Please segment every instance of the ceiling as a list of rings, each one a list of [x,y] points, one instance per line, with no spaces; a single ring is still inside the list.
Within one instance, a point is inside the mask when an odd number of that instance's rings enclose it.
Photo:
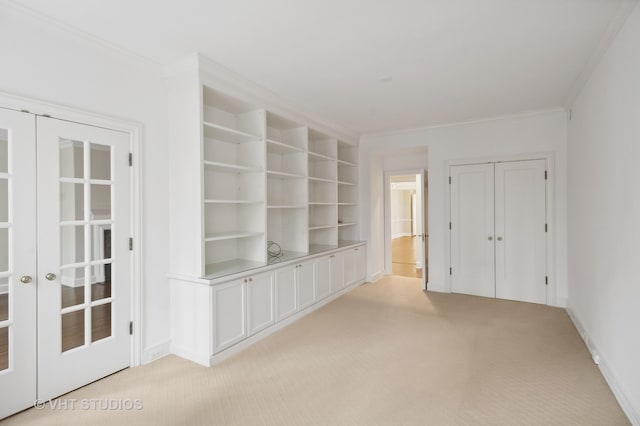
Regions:
[[[467,120],[562,106],[570,100],[598,56],[615,34],[636,0],[237,0],[236,0],[9,0],[12,4],[43,14],[57,21],[163,65],[169,64],[196,51],[243,76],[316,113],[322,118],[362,134]]]

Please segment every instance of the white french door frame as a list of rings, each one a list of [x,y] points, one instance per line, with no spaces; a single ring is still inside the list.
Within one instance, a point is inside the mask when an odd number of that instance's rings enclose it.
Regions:
[[[452,257],[451,236],[449,228],[449,223],[451,219],[451,187],[449,180],[452,166],[533,160],[545,160],[547,173],[546,190],[546,219],[548,227],[548,231],[545,236],[546,264],[546,274],[548,278],[547,291],[547,306],[562,306],[557,295],[556,276],[556,260],[555,197],[556,192],[555,185],[556,168],[555,163],[555,154],[551,152],[542,152],[526,154],[484,157],[450,160],[446,162],[444,181],[447,186],[445,191],[447,213],[442,224],[446,231],[445,246],[446,262],[445,269],[447,273],[452,264]],[[446,274],[447,289],[450,294],[452,291],[452,275]]]
[[[142,320],[142,286],[143,272],[142,267],[143,251],[142,242],[143,238],[142,229],[142,208],[140,187],[142,173],[141,148],[142,126],[138,123],[118,118],[102,115],[11,94],[4,92],[0,92],[0,107],[7,109],[31,113],[35,115],[49,117],[61,120],[124,132],[129,135],[130,152],[132,153],[131,182],[131,226],[133,242],[133,249],[131,253],[131,316],[133,323],[133,329],[131,341],[130,367],[140,366],[142,359],[142,338],[144,327]]]
[[[416,208],[422,218],[422,233],[426,235],[425,225],[427,225],[428,213],[425,208],[425,197],[428,197],[428,181],[426,169],[409,169],[411,170],[385,171],[384,174],[384,252],[384,271],[385,275],[391,275],[392,271],[391,246],[391,198],[390,185],[392,176],[419,175],[423,176],[423,186],[422,191],[423,197],[421,205]],[[422,250],[420,262],[422,266],[422,284],[423,290],[427,290],[428,276],[428,236],[422,243]]]

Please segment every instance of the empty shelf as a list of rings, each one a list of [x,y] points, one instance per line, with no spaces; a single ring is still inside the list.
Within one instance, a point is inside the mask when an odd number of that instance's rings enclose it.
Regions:
[[[246,238],[259,236],[264,234],[261,232],[254,232],[238,231],[233,232],[227,232],[213,233],[205,234],[205,241],[208,242],[227,240],[233,239]]]
[[[241,131],[210,122],[204,122],[204,135],[205,137],[228,142],[238,143],[242,143],[256,141],[262,139],[260,136],[254,135]]]

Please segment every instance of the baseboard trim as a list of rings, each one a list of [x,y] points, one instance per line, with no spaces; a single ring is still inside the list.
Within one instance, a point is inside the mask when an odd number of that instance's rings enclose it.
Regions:
[[[211,366],[217,364],[242,351],[259,341],[270,335],[295,322],[307,315],[317,310],[357,287],[366,282],[362,280],[348,286],[341,290],[321,300],[299,312],[261,331],[247,338],[231,347],[211,356],[208,360],[208,364],[195,361],[201,364]],[[183,356],[188,359],[195,360],[192,356]],[[178,352],[173,352],[177,355],[182,356]]]
[[[439,286],[434,284],[428,283],[427,284],[427,291],[431,292],[442,293],[451,293],[451,291],[447,288],[443,286]]]
[[[632,424],[636,426],[640,426],[640,407],[635,407],[633,401],[628,397],[628,393],[620,383],[616,375],[598,349],[598,345],[590,337],[579,316],[571,308],[567,307],[566,311],[584,342],[594,361],[598,366],[602,374],[624,412]]]
[[[369,282],[375,282],[384,277],[385,273],[384,270],[381,270],[377,272],[369,275],[368,274],[366,281]]]
[[[144,349],[143,351],[141,363],[146,364],[150,363],[171,353],[172,352],[171,343],[170,339],[160,343],[149,347]]]
[[[401,233],[393,234],[391,237],[391,239],[394,239],[404,237],[409,237],[414,235],[412,233],[408,233],[404,232],[406,233]]]

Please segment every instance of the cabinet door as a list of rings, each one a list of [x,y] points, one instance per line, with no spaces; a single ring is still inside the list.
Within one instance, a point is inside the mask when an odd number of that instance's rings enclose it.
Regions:
[[[366,252],[364,246],[360,247],[354,248],[355,254],[355,281],[364,281],[366,278]]]
[[[317,300],[316,291],[316,266],[315,261],[312,260],[301,263],[298,269],[297,275],[298,303],[299,309],[301,310],[313,304]]]
[[[320,300],[328,296],[331,292],[332,272],[331,273],[332,258],[328,256],[324,256],[326,257],[321,257],[316,260],[316,277],[317,295],[317,299]]]
[[[344,252],[340,252],[333,255],[331,255],[332,265],[332,288],[333,292],[339,291],[344,288],[345,283],[344,276]]]
[[[244,339],[247,336],[245,318],[246,318],[246,285],[243,278],[229,283],[214,287],[213,290],[213,313],[214,353],[226,348]]]
[[[355,249],[351,249],[344,252],[344,283],[346,286],[350,285],[355,282],[355,271],[356,267],[355,263],[356,259],[356,253]]]
[[[276,316],[278,321],[279,321],[293,314],[297,311],[297,299],[296,276],[299,268],[297,264],[295,265],[290,265],[278,270],[275,272],[276,292]]]
[[[273,273],[266,273],[247,278],[248,324],[248,335],[251,335],[271,325],[275,322],[274,295]]]

